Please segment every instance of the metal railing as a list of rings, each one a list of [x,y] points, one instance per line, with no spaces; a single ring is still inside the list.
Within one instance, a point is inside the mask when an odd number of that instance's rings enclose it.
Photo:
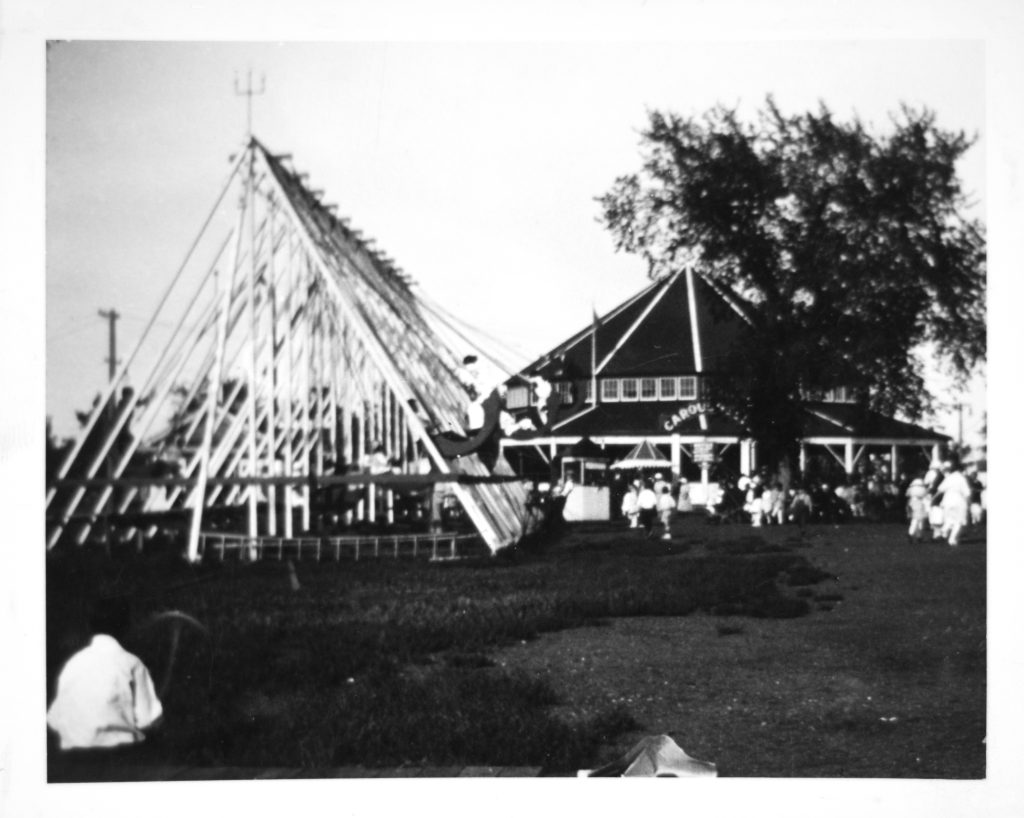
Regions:
[[[436,533],[359,535],[316,537],[279,537],[205,532],[200,534],[198,554],[200,558],[214,558],[223,561],[228,557],[253,560],[274,559],[281,561],[285,559],[313,559],[318,562],[330,558],[334,561],[391,558],[426,558],[432,560],[456,559],[475,553],[490,553],[477,534]],[[474,550],[473,545],[482,546]]]

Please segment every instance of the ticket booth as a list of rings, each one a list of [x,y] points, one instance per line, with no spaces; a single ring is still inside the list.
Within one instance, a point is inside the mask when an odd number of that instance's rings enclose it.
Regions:
[[[562,482],[571,481],[573,487],[566,499],[563,515],[566,521],[608,521],[611,516],[610,487],[607,479],[610,459],[600,447],[588,438],[583,438],[580,442],[569,448],[561,458],[560,471]]]

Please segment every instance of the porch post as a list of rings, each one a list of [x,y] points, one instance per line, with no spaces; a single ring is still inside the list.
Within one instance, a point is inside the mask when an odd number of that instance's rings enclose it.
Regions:
[[[897,480],[899,472],[898,455],[898,445],[893,444],[891,448],[891,478],[894,483]]]
[[[744,439],[740,441],[740,474],[749,476],[751,474],[752,456],[752,448],[753,442],[749,439]]]
[[[670,450],[671,469],[674,477],[678,479],[681,475],[680,435],[676,433],[671,435]]]
[[[847,476],[852,476],[854,467],[853,450],[853,440],[847,440],[844,447],[844,466]]]
[[[806,444],[804,441],[800,441],[799,450],[799,468],[802,479],[805,474],[807,469],[807,453]]]

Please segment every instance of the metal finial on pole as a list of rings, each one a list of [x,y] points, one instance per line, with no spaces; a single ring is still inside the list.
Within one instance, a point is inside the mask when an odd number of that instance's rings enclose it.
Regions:
[[[247,137],[252,138],[252,97],[264,94],[265,90],[265,75],[261,75],[261,83],[258,90],[253,88],[252,79],[252,71],[250,67],[247,74],[247,83],[244,90],[239,88],[238,77],[236,73],[234,84],[235,96],[245,96],[247,100]]]

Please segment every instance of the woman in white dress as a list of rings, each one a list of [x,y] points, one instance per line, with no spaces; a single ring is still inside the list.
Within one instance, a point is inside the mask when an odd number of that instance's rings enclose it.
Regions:
[[[943,523],[942,536],[948,538],[949,546],[957,546],[959,542],[959,536],[962,529],[967,523],[971,492],[970,484],[959,468],[958,464],[948,461],[942,464],[944,477],[937,490],[937,494],[942,496],[941,502],[944,518]]]

